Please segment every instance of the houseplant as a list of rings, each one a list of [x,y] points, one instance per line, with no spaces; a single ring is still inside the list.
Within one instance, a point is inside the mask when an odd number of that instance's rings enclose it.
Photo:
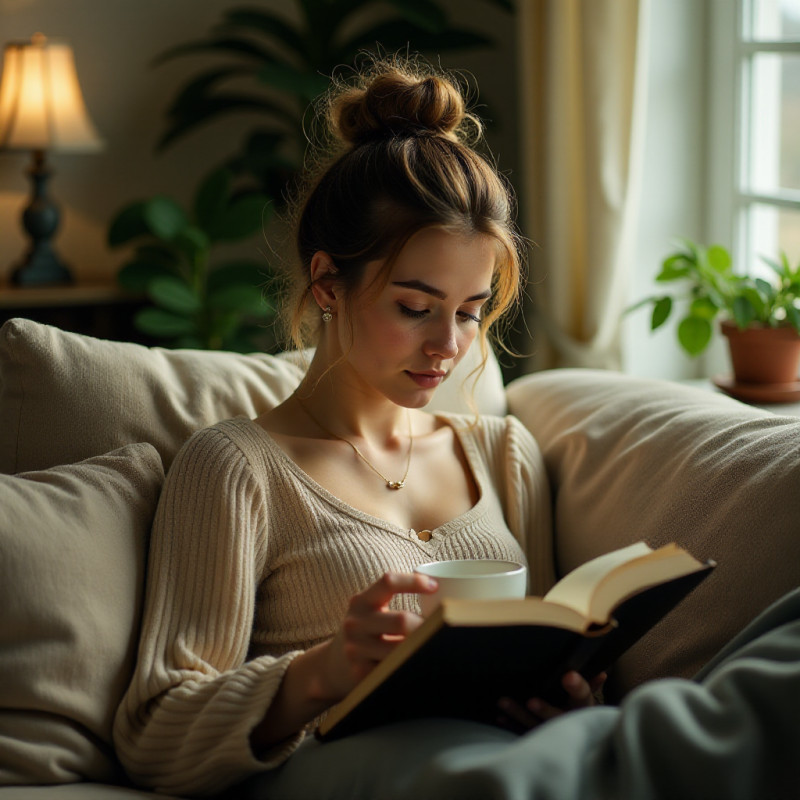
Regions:
[[[116,214],[109,231],[109,243],[115,247],[137,242],[137,249],[118,275],[121,285],[149,296],[155,306],[141,310],[134,322],[140,330],[169,346],[254,350],[254,336],[264,339],[265,324],[274,312],[262,295],[268,265],[251,262],[214,263],[211,250],[219,241],[243,240],[264,228],[266,210],[280,209],[287,189],[301,168],[307,137],[304,122],[314,100],[328,88],[333,72],[369,49],[437,53],[489,46],[493,42],[482,33],[451,23],[439,0],[295,0],[293,17],[288,3],[277,13],[261,6],[228,9],[206,39],[180,44],[159,55],[156,65],[181,57],[203,56],[203,68],[178,91],[166,115],[166,127],[156,148],[163,151],[191,132],[222,117],[242,112],[245,127],[239,151],[224,156],[197,188],[192,214],[184,211],[172,198],[160,195],[128,204]],[[513,11],[513,0],[484,0],[504,11]],[[209,65],[208,58],[223,60]],[[253,125],[254,112],[260,121]]]
[[[651,329],[656,330],[670,318],[678,297],[689,302],[677,327],[678,344],[691,356],[697,356],[706,349],[712,338],[714,321],[719,320],[721,330],[728,340],[736,384],[796,385],[800,360],[800,263],[793,268],[784,252],[778,260],[763,258],[776,275],[773,281],[736,274],[729,251],[721,245],[701,246],[689,240],[683,240],[679,248],[666,257],[656,278],[657,283],[676,283],[684,289],[680,295],[658,295],[645,298],[630,309],[652,304]]]
[[[146,334],[170,346],[200,349],[222,349],[243,352],[268,347],[272,338],[268,324],[275,313],[262,292],[269,275],[266,262],[253,260],[213,261],[214,245],[249,236],[262,228],[268,208],[266,197],[257,190],[237,188],[232,173],[224,168],[212,173],[200,186],[195,196],[191,212],[187,212],[171,197],[160,195],[131,203],[120,210],[111,222],[108,235],[109,246],[116,247],[135,243],[135,250],[118,274],[120,284],[131,291],[146,294],[154,304],[139,311],[134,319],[136,326]]]
[[[205,39],[180,44],[159,55],[155,63],[159,65],[176,58],[203,56],[202,69],[179,89],[166,115],[166,125],[157,147],[163,150],[193,131],[222,117],[241,113],[246,124],[240,149],[223,163],[236,174],[248,173],[260,182],[262,190],[280,205],[286,185],[301,167],[307,135],[303,124],[313,101],[326,90],[335,71],[353,63],[359,53],[408,51],[433,54],[487,47],[494,43],[483,33],[453,23],[438,0],[297,0],[277,13],[263,6],[237,7],[227,10]],[[484,0],[508,13],[513,10],[512,0]]]

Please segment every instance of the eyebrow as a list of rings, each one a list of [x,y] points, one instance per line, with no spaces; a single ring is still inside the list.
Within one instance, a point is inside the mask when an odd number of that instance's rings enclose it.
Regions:
[[[410,280],[408,281],[395,281],[392,285],[419,291],[423,292],[442,300],[447,298],[446,293],[420,280]],[[488,299],[491,295],[491,290],[487,290],[483,292],[467,298],[464,302],[469,302]]]

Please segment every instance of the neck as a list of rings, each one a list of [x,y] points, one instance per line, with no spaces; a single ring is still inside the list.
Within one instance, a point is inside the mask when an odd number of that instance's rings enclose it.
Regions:
[[[306,375],[293,395],[322,426],[335,435],[358,439],[382,448],[396,446],[400,440],[406,441],[408,436],[408,409],[397,405],[368,387],[363,385],[346,361],[331,364],[315,355]]]

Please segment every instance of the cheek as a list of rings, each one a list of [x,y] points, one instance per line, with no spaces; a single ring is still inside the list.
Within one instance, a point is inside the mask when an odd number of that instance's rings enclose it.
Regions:
[[[396,354],[414,344],[419,339],[419,333],[414,330],[413,326],[406,324],[401,320],[395,320],[387,316],[387,314],[376,311],[375,313],[365,314],[359,321],[355,329],[356,343],[359,347],[369,349],[385,355]]]

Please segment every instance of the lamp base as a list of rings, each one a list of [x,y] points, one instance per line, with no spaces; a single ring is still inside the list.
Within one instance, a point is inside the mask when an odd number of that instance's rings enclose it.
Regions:
[[[47,194],[47,182],[52,172],[47,167],[44,150],[34,150],[33,155],[33,162],[27,173],[31,180],[33,189],[31,199],[22,216],[23,226],[31,241],[30,247],[22,262],[12,271],[11,280],[13,284],[27,286],[72,283],[72,278],[68,269],[60,260],[49,242],[58,228],[60,214],[57,207]]]
[[[38,242],[31,248],[21,263],[13,269],[10,280],[12,284],[22,286],[34,286],[72,283],[73,279],[68,269],[60,260],[48,242]]]

